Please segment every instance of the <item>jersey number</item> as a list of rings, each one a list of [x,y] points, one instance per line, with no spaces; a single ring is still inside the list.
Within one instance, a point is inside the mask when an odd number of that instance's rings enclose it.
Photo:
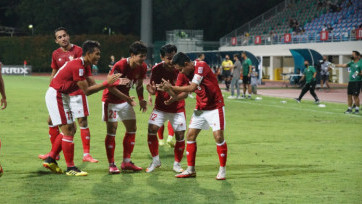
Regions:
[[[154,121],[157,116],[157,114],[152,113],[150,119],[150,120]]]
[[[117,115],[117,111],[109,110],[109,119],[113,119],[111,118],[116,119]]]
[[[67,115],[68,120],[73,120],[72,117],[72,116],[71,112],[66,112],[66,117]]]

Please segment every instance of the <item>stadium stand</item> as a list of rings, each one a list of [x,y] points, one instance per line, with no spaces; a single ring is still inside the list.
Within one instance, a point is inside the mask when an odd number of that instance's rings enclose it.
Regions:
[[[358,0],[340,0],[336,2],[327,1],[301,0],[291,1],[285,1],[246,24],[236,29],[220,39],[220,46],[230,45],[235,46],[243,46],[259,44],[261,45],[276,44],[281,44],[285,43],[284,36],[287,32],[291,34],[291,43],[304,43],[326,41],[348,41],[356,39],[355,31],[362,23],[362,1]],[[328,30],[328,40],[320,40],[320,31]],[[255,39],[258,35],[262,39],[257,44]],[[235,38],[234,44],[232,38]]]

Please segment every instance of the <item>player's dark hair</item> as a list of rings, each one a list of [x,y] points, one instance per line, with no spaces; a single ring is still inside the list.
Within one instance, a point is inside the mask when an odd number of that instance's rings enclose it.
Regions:
[[[242,56],[244,54],[246,57],[247,55],[247,53],[246,52],[242,52]]]
[[[238,54],[234,54],[233,56],[240,60],[240,56]]]
[[[56,35],[55,35],[58,31],[62,31],[62,30],[66,32],[68,35],[68,30],[64,27],[59,27],[55,29],[54,32],[54,36],[56,39]]]
[[[136,41],[132,43],[129,47],[129,54],[133,54],[135,55],[142,54],[146,54],[147,52],[147,48],[145,44],[141,41]]]
[[[360,52],[356,51],[351,51],[354,53],[358,56],[360,56]]]
[[[174,65],[178,65],[182,67],[186,66],[185,65],[185,62],[189,62],[191,61],[189,57],[184,53],[182,52],[177,53],[174,57],[173,56],[172,62]]]
[[[169,54],[173,52],[177,53],[177,47],[175,45],[167,44],[163,46],[160,48],[160,54],[163,58],[166,54],[166,53],[170,53]]]
[[[200,53],[196,56],[199,58],[205,54],[202,53]]]
[[[84,42],[82,46],[83,52],[82,56],[84,56],[88,53],[93,53],[95,48],[101,49],[100,48],[100,43],[96,41],[90,40],[88,40]]]

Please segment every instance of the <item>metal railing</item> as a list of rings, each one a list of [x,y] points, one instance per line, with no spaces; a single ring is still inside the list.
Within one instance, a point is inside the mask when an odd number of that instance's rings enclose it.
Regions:
[[[355,33],[348,31],[341,33],[329,33],[328,40],[320,40],[320,32],[307,32],[303,34],[296,34],[292,33],[290,37],[290,42],[285,42],[284,38],[285,34],[260,35],[252,35],[247,37],[245,36],[240,36],[236,37],[236,42],[234,37],[226,37],[220,40],[220,46],[249,46],[264,45],[287,44],[313,43],[335,42],[352,41],[357,41]],[[260,36],[260,43],[256,44],[255,41],[257,36]]]

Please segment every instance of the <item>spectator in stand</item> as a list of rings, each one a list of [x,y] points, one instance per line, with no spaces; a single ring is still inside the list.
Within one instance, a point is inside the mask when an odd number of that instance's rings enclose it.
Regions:
[[[333,28],[331,24],[328,24],[327,26],[327,30],[330,34],[333,30]]]
[[[109,67],[109,71],[111,71],[115,63],[115,59],[114,55],[111,55],[110,57],[111,61],[108,66]]]

